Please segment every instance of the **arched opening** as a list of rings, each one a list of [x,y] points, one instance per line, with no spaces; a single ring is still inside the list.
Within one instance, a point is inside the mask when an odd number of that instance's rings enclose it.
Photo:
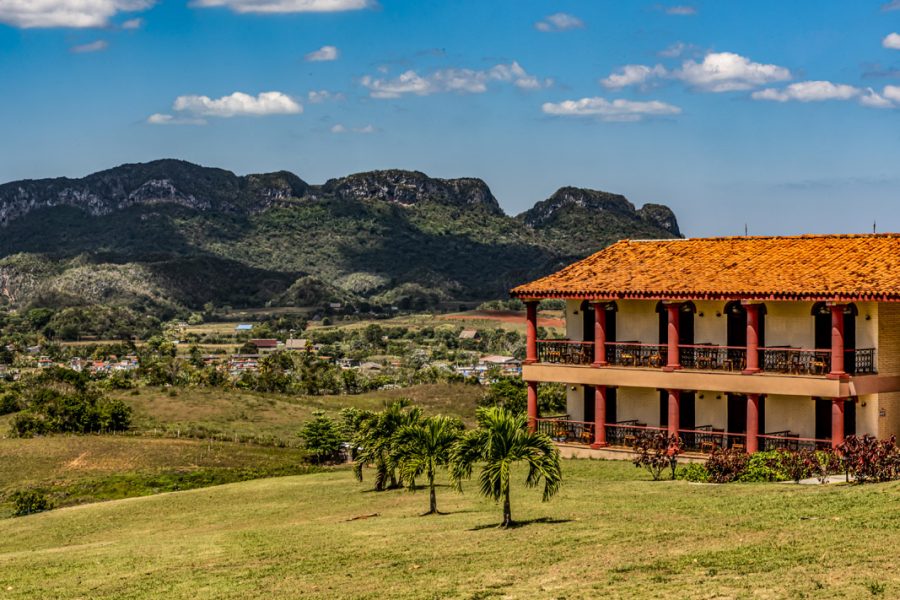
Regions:
[[[679,344],[685,344],[689,345],[694,343],[694,316],[696,312],[696,308],[693,302],[688,301],[680,304],[679,309]],[[662,302],[658,302],[656,306],[656,311],[658,314],[658,344],[663,345],[667,344],[668,340],[668,314],[665,306]]]
[[[856,370],[856,319],[858,315],[858,308],[852,303],[844,306],[843,315],[844,341],[844,369],[847,373],[854,374]],[[815,320],[815,350],[826,350],[831,348],[831,307],[824,302],[818,302],[814,304],[811,312]]]

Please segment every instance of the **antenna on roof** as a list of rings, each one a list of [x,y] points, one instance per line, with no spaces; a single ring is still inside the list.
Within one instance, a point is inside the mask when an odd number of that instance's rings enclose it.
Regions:
[[[746,223],[745,222],[744,229],[744,235],[745,237],[748,236],[748,227]]]
[[[877,230],[877,221],[873,221],[873,234],[877,233],[876,228]]]

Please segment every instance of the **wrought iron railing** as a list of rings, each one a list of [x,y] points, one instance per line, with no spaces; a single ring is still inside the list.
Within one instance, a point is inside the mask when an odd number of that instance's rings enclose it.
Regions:
[[[685,368],[705,370],[715,370],[742,371],[746,365],[746,348],[740,347],[718,346],[703,344],[696,345],[679,345],[679,357],[680,365]]]
[[[540,362],[559,364],[569,364],[582,365],[591,364],[593,361],[595,344],[592,342],[580,342],[565,340],[539,340],[537,344],[538,358]]]
[[[662,367],[667,363],[668,349],[666,345],[654,344],[645,344],[637,342],[613,342],[606,345],[606,359],[608,364],[616,366]]]
[[[849,362],[854,365],[854,374],[872,374],[877,373],[875,349],[873,348],[865,348],[851,351],[853,354],[853,360]]]
[[[819,349],[806,349],[786,347],[768,347],[762,349],[763,355],[762,370],[769,372],[773,372],[793,374],[801,374],[824,375],[831,371],[831,351]]]

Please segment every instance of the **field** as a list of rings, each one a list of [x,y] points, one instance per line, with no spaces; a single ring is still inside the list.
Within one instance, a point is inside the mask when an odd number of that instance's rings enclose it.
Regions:
[[[273,440],[296,445],[298,427],[318,409],[334,416],[344,407],[379,410],[388,402],[401,398],[408,398],[423,408],[426,414],[445,414],[459,417],[469,424],[473,423],[476,404],[484,390],[479,386],[460,384],[432,384],[399,389],[383,390],[357,395],[317,396],[295,396],[284,394],[267,394],[245,391],[214,388],[189,388],[177,389],[172,396],[169,390],[158,388],[141,388],[136,396],[130,390],[113,393],[134,408],[134,428],[147,431],[157,428],[172,433],[200,430],[225,435]]]
[[[0,521],[0,587],[8,598],[260,598],[283,597],[338,598],[735,598],[834,598],[897,597],[900,591],[895,549],[900,541],[900,484],[809,486],[786,484],[734,484],[719,486],[650,481],[627,462],[565,461],[565,483],[558,497],[544,504],[535,490],[514,487],[513,514],[523,525],[505,532],[492,526],[499,520],[498,506],[477,496],[471,483],[462,496],[442,486],[437,502],[447,515],[420,517],[427,504],[426,494],[397,491],[375,493],[354,481],[347,470],[252,481],[211,488],[89,505]]]

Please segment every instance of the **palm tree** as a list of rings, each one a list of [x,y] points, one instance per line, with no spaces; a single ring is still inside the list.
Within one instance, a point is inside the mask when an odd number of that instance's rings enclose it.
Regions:
[[[439,467],[448,465],[453,446],[459,438],[464,425],[457,419],[444,416],[438,416],[425,419],[417,423],[405,425],[398,430],[394,441],[398,449],[400,472],[404,479],[412,481],[424,473],[428,481],[430,496],[429,510],[425,515],[438,513],[436,504],[435,475]]]
[[[397,487],[403,483],[402,475],[398,480],[399,455],[394,440],[394,435],[402,426],[416,424],[421,418],[421,408],[415,407],[405,410],[410,404],[408,400],[402,399],[389,405],[379,413],[367,412],[360,415],[356,424],[357,430],[351,443],[352,453],[355,460],[354,473],[358,480],[362,482],[364,466],[371,465],[375,468],[375,490],[380,491]]]
[[[510,501],[510,473],[513,463],[524,461],[528,466],[528,474],[525,482],[527,487],[536,487],[543,480],[543,501],[547,501],[558,491],[562,478],[559,452],[547,434],[527,431],[527,415],[513,413],[502,407],[479,408],[477,414],[478,428],[463,435],[453,449],[451,457],[451,478],[460,490],[462,480],[470,478],[474,464],[478,462],[484,462],[480,475],[481,493],[497,501],[503,498],[503,520],[501,527],[508,528],[512,523]]]

